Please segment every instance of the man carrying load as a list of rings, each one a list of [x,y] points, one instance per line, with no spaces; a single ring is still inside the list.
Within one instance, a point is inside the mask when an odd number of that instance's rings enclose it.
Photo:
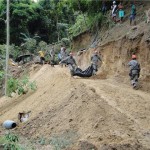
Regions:
[[[68,65],[68,66],[70,70],[71,75],[72,77],[75,70],[76,70],[77,66],[75,59],[73,57],[73,53],[70,53],[69,56],[60,61],[59,65],[60,64],[64,64]]]

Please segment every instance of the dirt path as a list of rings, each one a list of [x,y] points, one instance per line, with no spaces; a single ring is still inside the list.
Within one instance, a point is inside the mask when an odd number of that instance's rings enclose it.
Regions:
[[[109,79],[101,80],[93,79],[71,78],[67,68],[61,68],[58,66],[52,69],[49,65],[45,65],[37,72],[31,75],[32,80],[36,80],[38,87],[37,91],[20,97],[9,100],[5,98],[0,98],[0,123],[7,119],[12,119],[17,121],[17,116],[18,112],[31,110],[31,116],[28,122],[23,124],[19,124],[19,128],[15,128],[17,133],[18,131],[21,135],[31,137],[35,139],[43,137],[47,139],[53,139],[57,137],[64,139],[63,136],[68,137],[68,133],[74,148],[75,147],[80,145],[80,149],[84,150],[82,143],[82,141],[87,141],[94,144],[98,149],[101,145],[113,143],[125,143],[129,144],[136,143],[140,143],[143,147],[139,148],[144,150],[144,147],[150,148],[150,99],[150,94],[139,90],[135,91],[129,86],[113,79]],[[1,134],[3,134],[2,128],[0,128]]]
[[[107,103],[107,104],[113,108],[120,113],[124,115],[132,122],[133,122],[134,127],[133,128],[141,138],[140,139],[146,146],[147,144],[149,148],[150,146],[150,125],[149,127],[150,121],[150,115],[149,117],[150,111],[150,94],[140,91],[136,91],[132,89],[128,86],[124,84],[119,83],[115,81],[108,80],[104,81],[95,81],[91,80],[93,81],[89,81],[83,82],[88,86],[95,88],[97,94],[98,93]]]

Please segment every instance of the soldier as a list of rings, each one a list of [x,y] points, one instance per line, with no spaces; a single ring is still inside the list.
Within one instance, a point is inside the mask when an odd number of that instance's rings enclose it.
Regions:
[[[95,75],[98,70],[98,62],[101,61],[102,61],[100,57],[99,55],[98,57],[98,51],[94,51],[94,53],[91,58],[91,62],[93,67],[93,75]]]
[[[71,76],[73,76],[74,71],[77,67],[77,65],[75,59],[73,57],[73,53],[70,53],[69,56],[64,59],[60,61],[60,64],[64,64],[68,65],[68,66],[70,70]]]
[[[136,55],[132,55],[132,59],[128,64],[130,68],[129,76],[130,76],[131,83],[134,89],[138,88],[137,87],[138,81],[138,79],[140,75],[140,65],[136,59]]]
[[[50,62],[51,66],[54,66],[55,57],[55,53],[54,46],[52,46],[50,50]]]
[[[61,47],[60,56],[61,54],[61,60],[65,59],[67,57],[66,48],[65,47]],[[63,67],[63,63],[61,63],[61,67]],[[65,66],[66,66],[66,65],[65,64]]]

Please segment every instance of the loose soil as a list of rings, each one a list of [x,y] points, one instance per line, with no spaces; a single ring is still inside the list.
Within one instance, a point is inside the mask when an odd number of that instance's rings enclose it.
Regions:
[[[74,78],[70,77],[68,68],[61,68],[59,65],[53,68],[48,65],[43,65],[39,71],[32,71],[31,78],[37,82],[38,87],[36,92],[10,99],[4,97],[0,99],[0,121],[1,123],[7,119],[17,121],[17,116],[19,112],[26,111],[31,111],[31,115],[29,119],[26,123],[19,123],[15,131],[16,132],[23,136],[36,140],[40,139],[44,137],[46,141],[50,140],[51,144],[47,143],[44,147],[37,147],[37,149],[49,149],[50,144],[55,149],[57,144],[61,149],[65,148],[70,150],[75,149],[85,150],[96,149],[103,150],[116,148],[117,150],[130,149],[135,149],[144,150],[150,148],[150,98],[150,94],[140,90],[133,90],[129,84],[124,84],[118,78],[100,79],[90,79]],[[4,134],[4,129],[0,128],[1,135]],[[63,147],[58,143],[62,143]],[[52,141],[57,141],[56,143]]]

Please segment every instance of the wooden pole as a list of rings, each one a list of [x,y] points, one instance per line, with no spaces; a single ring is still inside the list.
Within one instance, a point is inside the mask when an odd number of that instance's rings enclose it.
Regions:
[[[5,75],[5,95],[7,95],[7,88],[8,74],[8,68],[9,54],[9,48],[10,38],[9,23],[9,0],[7,0],[7,6],[6,21],[7,25],[6,26],[7,34],[6,49],[6,60]]]

